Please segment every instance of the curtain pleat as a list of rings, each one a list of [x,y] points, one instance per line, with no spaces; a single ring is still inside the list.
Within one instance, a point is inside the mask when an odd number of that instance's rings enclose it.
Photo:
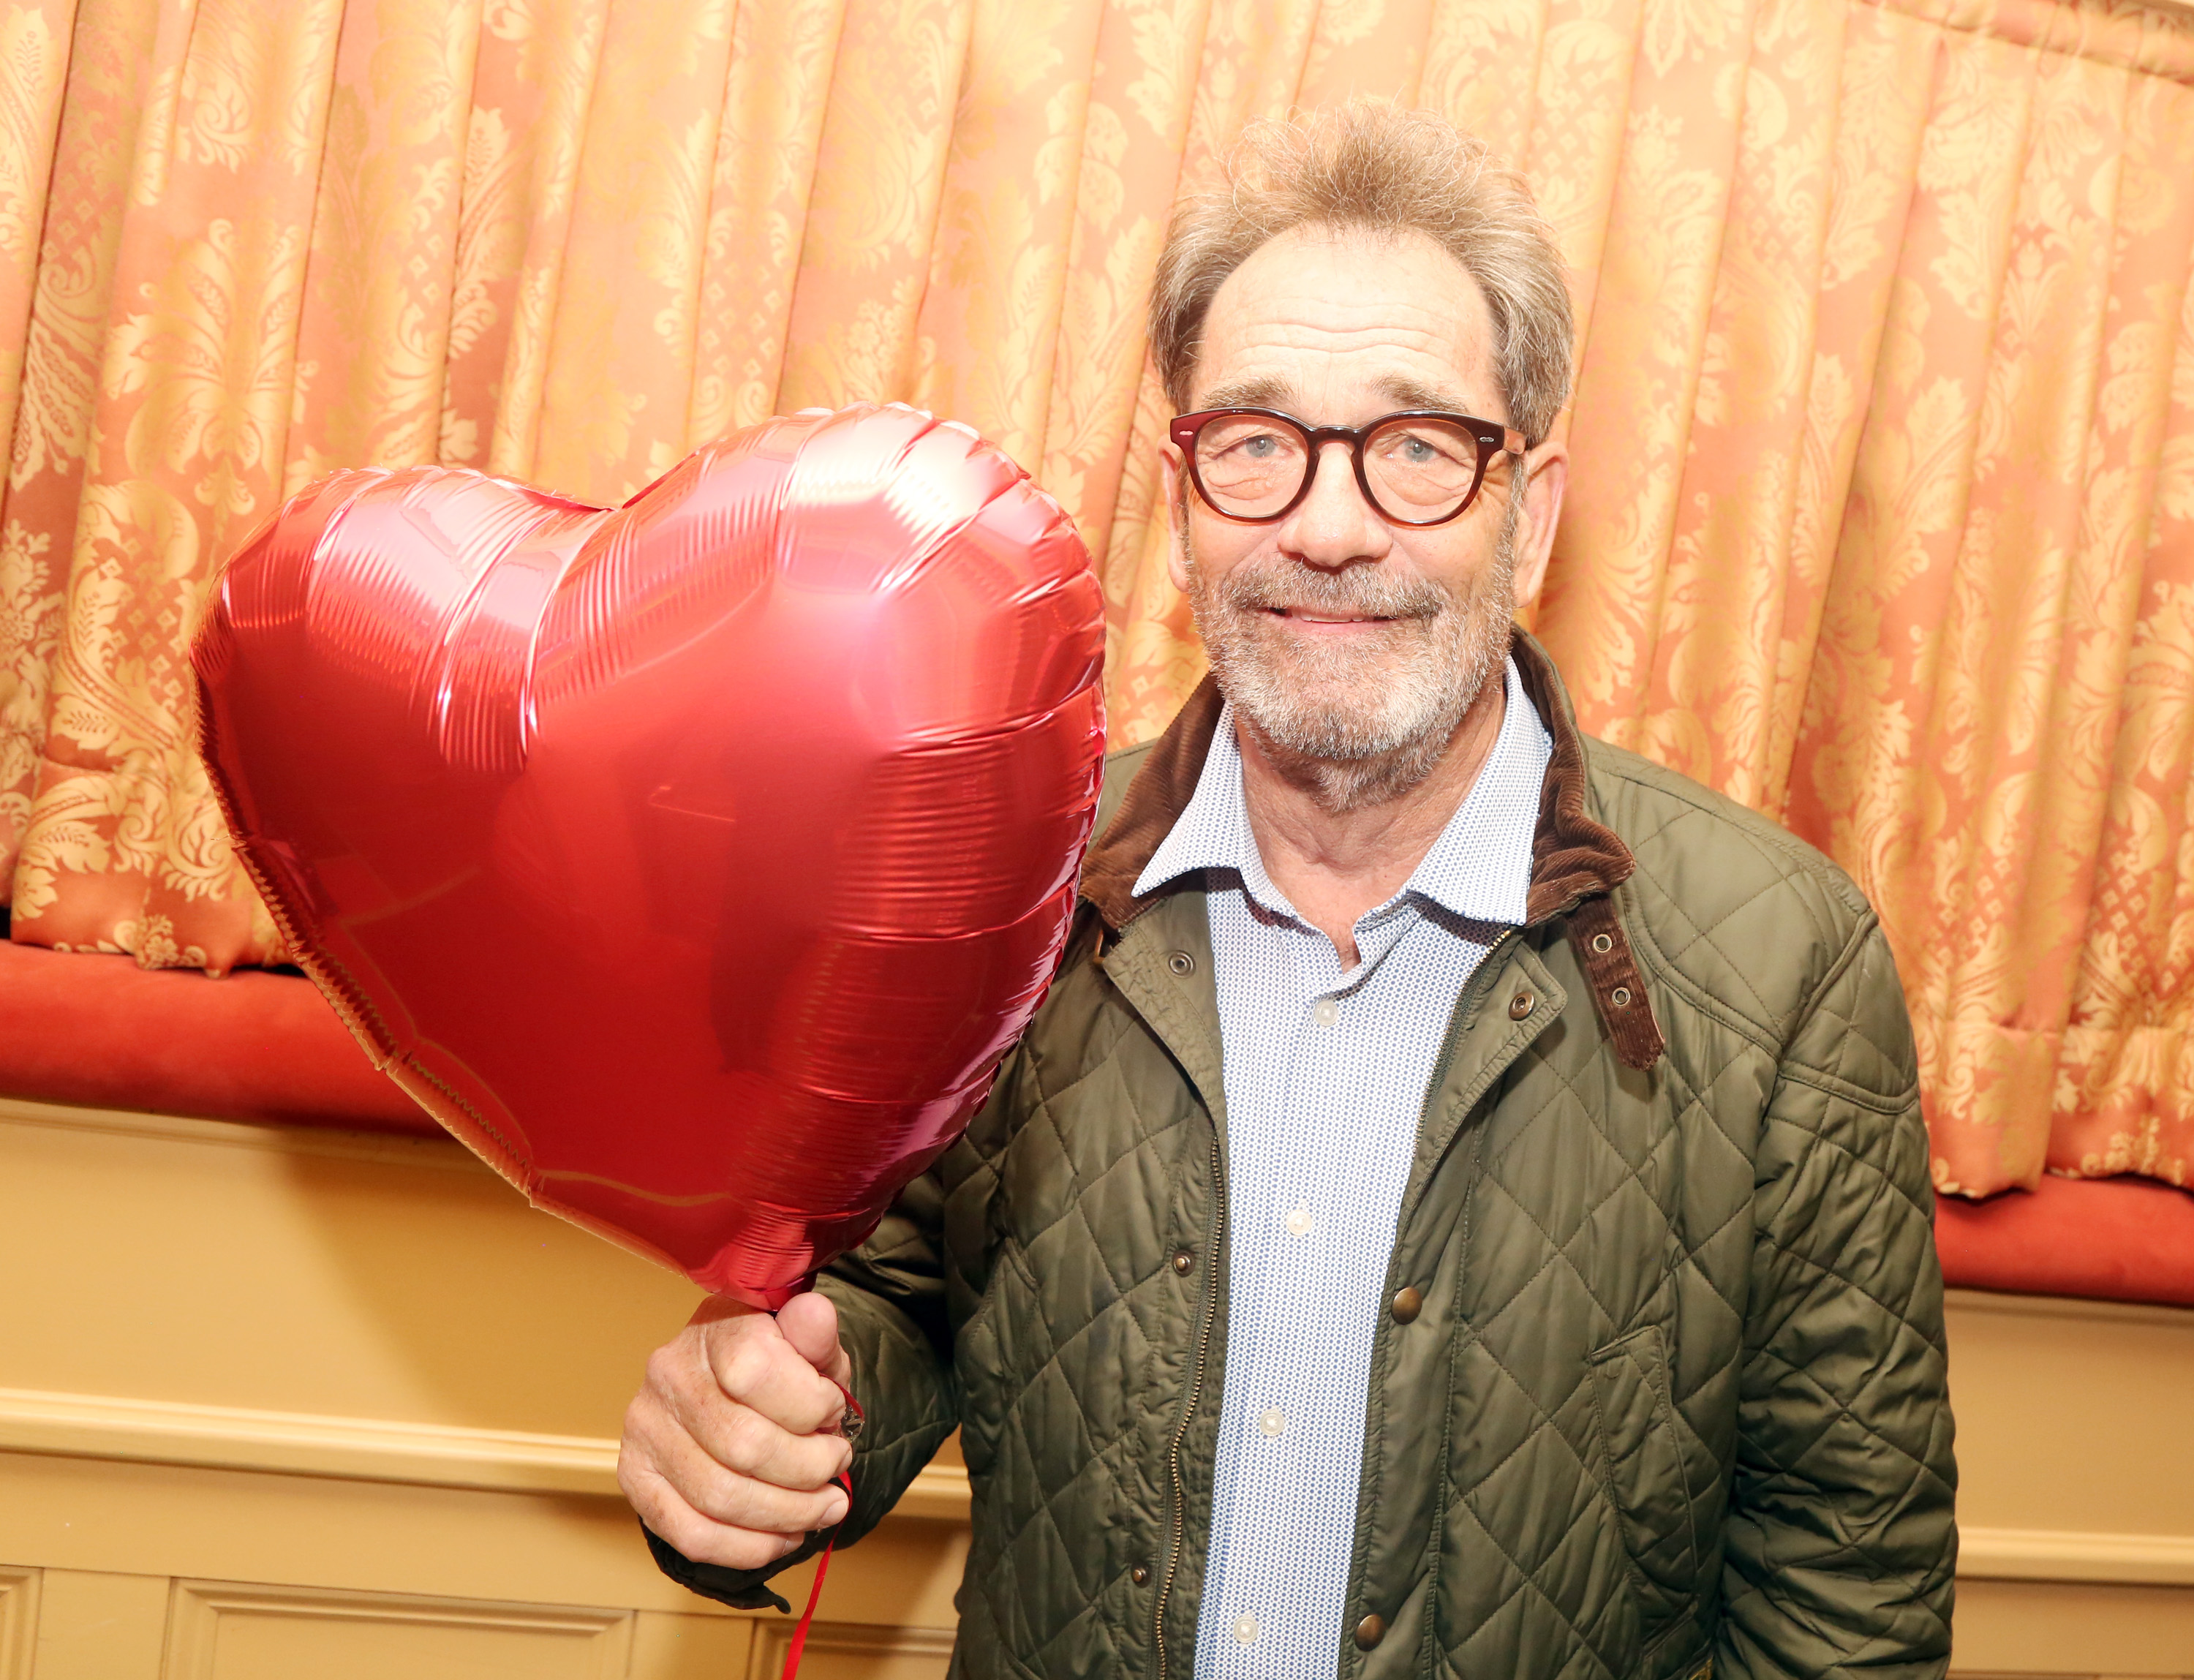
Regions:
[[[467,464],[604,501],[629,494],[708,437],[798,406],[902,399],[971,423],[1020,458],[1077,517],[1105,585],[1114,739],[1154,734],[1203,669],[1152,509],[1166,402],[1145,360],[1141,319],[1169,211],[1250,119],[1368,92],[1426,106],[1480,133],[1530,175],[1571,262],[1581,330],[1571,498],[1536,624],[1572,682],[1587,726],[1786,823],[1849,868],[1881,912],[1912,1003],[1940,1186],[1980,1194],[2054,1171],[2188,1177],[2194,1126],[2194,12],[2113,0],[711,0],[673,9],[571,0],[0,0],[0,406],[13,445],[0,521],[0,867],[18,940],[215,970],[283,955],[230,854],[191,749],[186,640],[221,560],[291,492],[334,465]]]

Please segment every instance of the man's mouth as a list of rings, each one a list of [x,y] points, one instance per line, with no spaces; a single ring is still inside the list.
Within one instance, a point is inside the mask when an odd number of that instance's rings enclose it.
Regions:
[[[1315,610],[1288,607],[1277,607],[1266,609],[1274,616],[1307,624],[1336,626],[1382,624],[1397,621],[1391,616],[1366,613]]]

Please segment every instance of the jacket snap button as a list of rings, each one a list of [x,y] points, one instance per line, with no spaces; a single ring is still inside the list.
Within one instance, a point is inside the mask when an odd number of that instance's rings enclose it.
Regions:
[[[1514,994],[1509,1002],[1508,1012],[1512,1020],[1522,1021],[1531,1013],[1536,1003],[1535,996],[1530,990],[1522,990]]]
[[[1391,1304],[1392,1315],[1397,1322],[1406,1325],[1412,1322],[1419,1316],[1422,1304],[1422,1294],[1415,1286],[1404,1286],[1394,1297]]]
[[[1363,1618],[1354,1629],[1354,1641],[1359,1649],[1369,1651],[1376,1647],[1383,1638],[1386,1630],[1386,1625],[1382,1617],[1374,1614]]]
[[[1147,1585],[1151,1578],[1151,1571],[1146,1566],[1138,1565],[1131,1569],[1131,1579],[1135,1585]]]
[[[1178,1251],[1172,1256],[1170,1264],[1177,1274],[1186,1275],[1192,1269],[1194,1263],[1192,1252],[1186,1248]]]
[[[1591,941],[1591,947],[1594,952],[1605,955],[1611,951],[1613,944],[1612,937],[1605,932],[1594,936]]]
[[[1617,987],[1611,994],[1611,1000],[1617,1008],[1627,1008],[1632,1001],[1632,994],[1628,987]]]
[[[1168,965],[1171,972],[1176,975],[1185,976],[1193,972],[1195,966],[1194,958],[1187,952],[1176,951],[1168,957]]]

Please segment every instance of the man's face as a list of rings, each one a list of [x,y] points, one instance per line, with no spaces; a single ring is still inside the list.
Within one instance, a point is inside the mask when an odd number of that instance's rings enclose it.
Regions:
[[[1310,493],[1281,521],[1258,526],[1225,520],[1193,492],[1170,445],[1166,457],[1175,581],[1187,593],[1222,690],[1271,746],[1330,770],[1318,777],[1327,803],[1345,808],[1404,791],[1427,773],[1504,656],[1513,607],[1537,590],[1561,487],[1559,445],[1533,452],[1528,490],[1512,457],[1496,457],[1475,501],[1456,520],[1426,528],[1390,524],[1362,498],[1346,446],[1324,446]],[[1212,300],[1192,383],[1191,411],[1238,405],[1276,409],[1315,426],[1356,427],[1401,409],[1444,409],[1504,423],[1490,313],[1477,284],[1453,258],[1422,234],[1393,239],[1307,227],[1272,240],[1240,265]]]

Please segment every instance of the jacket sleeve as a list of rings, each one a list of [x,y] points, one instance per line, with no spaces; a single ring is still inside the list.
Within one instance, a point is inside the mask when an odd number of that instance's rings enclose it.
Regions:
[[[945,1176],[941,1165],[910,1184],[878,1229],[859,1249],[834,1263],[818,1286],[838,1308],[841,1340],[852,1364],[853,1396],[864,1412],[852,1470],[852,1507],[837,1538],[846,1545],[868,1533],[892,1508],[958,1424],[957,1399],[952,1373],[951,1331],[946,1310],[943,1223]]]
[[[1942,1675],[1948,1666],[1956,1548],[1952,1422],[1947,1400],[1942,1281],[1932,1232],[1933,1200],[1910,1022],[1887,944],[1869,913],[1798,1021],[1780,1067],[1755,1157],[1755,1233],[1736,1470],[1724,1552],[1723,1606],[1713,1666],[1717,1678],[1865,1675],[1871,1680]]]
[[[888,1512],[957,1424],[944,1274],[943,1221],[946,1179],[959,1145],[944,1161],[907,1187],[878,1228],[859,1249],[831,1263],[817,1285],[839,1310],[840,1338],[852,1364],[852,1391],[864,1414],[851,1470],[852,1504],[847,1517],[835,1531],[818,1533],[784,1559],[761,1569],[741,1571],[689,1560],[651,1532],[642,1529],[658,1563],[671,1578],[695,1592],[739,1608],[790,1608],[767,1585],[774,1576],[817,1554],[830,1539],[847,1545],[866,1533]],[[1000,1071],[999,1087],[1008,1082],[1017,1055]]]

